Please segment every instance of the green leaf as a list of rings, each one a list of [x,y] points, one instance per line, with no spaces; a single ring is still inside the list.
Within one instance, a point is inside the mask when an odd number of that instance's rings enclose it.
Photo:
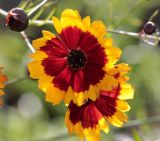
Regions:
[[[134,129],[132,130],[134,141],[143,141],[136,129]]]
[[[36,20],[37,19],[41,16],[45,9],[44,7],[40,9],[39,9],[37,13],[36,13],[32,19],[32,20]]]
[[[19,7],[22,9],[26,9],[24,8],[28,7],[28,6],[30,2],[30,1],[23,1],[19,4],[18,8]]]
[[[51,18],[55,12],[56,8],[53,8],[49,14],[45,19],[46,20],[52,19]]]

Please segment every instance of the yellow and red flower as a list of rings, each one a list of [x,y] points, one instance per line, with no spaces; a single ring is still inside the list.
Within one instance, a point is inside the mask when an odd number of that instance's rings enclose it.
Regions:
[[[67,110],[66,117],[66,124],[68,128],[69,134],[74,133],[83,138],[85,137],[88,141],[99,141],[100,137],[100,130],[102,130],[106,133],[108,133],[109,129],[107,122],[107,121],[113,125],[119,127],[120,127],[127,121],[127,117],[125,113],[123,113],[127,111],[131,108],[130,107],[125,100],[126,99],[132,99],[133,97],[133,89],[130,84],[129,84],[125,82],[129,79],[125,76],[123,76],[127,71],[129,68],[126,64],[121,64],[116,66],[110,71],[118,81],[118,86],[116,87],[110,91],[100,91],[100,95],[99,96],[95,101],[89,100],[83,105],[82,106],[78,106],[72,102],[69,105],[68,112]]]
[[[128,103],[124,100],[133,98],[133,89],[130,84],[127,83],[128,77],[124,75],[127,74],[130,68],[127,64],[114,65],[118,60],[121,54],[121,50],[113,46],[112,39],[105,37],[106,33],[106,29],[103,23],[99,21],[90,22],[90,17],[88,16],[82,19],[76,10],[66,9],[62,14],[60,19],[53,17],[53,23],[57,32],[57,36],[48,31],[43,31],[43,37],[33,41],[33,46],[36,50],[35,53],[31,54],[33,61],[28,64],[28,67],[30,72],[30,76],[35,79],[39,79],[39,88],[46,93],[46,100],[55,104],[59,104],[63,99],[68,106],[68,110],[66,114],[66,124],[70,133],[75,133],[82,138],[85,138],[90,141],[99,141],[100,131],[101,130],[108,134],[109,129],[107,121],[116,126],[121,127],[127,120],[127,115],[124,113],[130,109]]]
[[[2,73],[2,68],[0,66],[0,106],[4,105],[3,104],[3,100],[2,102],[1,96],[5,95],[4,94],[3,90],[1,89],[5,87],[5,84],[3,84],[7,81],[7,77]]]
[[[109,75],[108,70],[113,67],[116,62],[119,58],[121,53],[120,49],[113,46],[112,39],[105,37],[106,33],[106,28],[102,22],[98,21],[90,22],[90,17],[88,16],[82,19],[79,14],[77,10],[66,9],[62,14],[60,19],[53,17],[53,23],[57,32],[57,36],[48,31],[43,31],[43,37],[33,41],[33,47],[37,50],[31,56],[34,60],[28,64],[28,67],[30,72],[30,76],[35,79],[39,79],[39,88],[46,93],[46,100],[53,103],[53,104],[57,104],[64,100],[66,104],[69,104],[71,100],[78,105],[83,105],[84,101],[90,100],[95,101],[99,96],[100,90],[109,91],[118,86],[117,79],[111,75]]]

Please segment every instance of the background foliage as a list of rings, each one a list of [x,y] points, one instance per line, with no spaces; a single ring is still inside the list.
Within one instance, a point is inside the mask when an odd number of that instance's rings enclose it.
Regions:
[[[74,136],[68,136],[66,128],[64,124],[64,116],[66,110],[63,103],[58,106],[52,106],[51,104],[44,101],[44,94],[37,88],[37,81],[29,79],[27,72],[26,65],[29,60],[28,55],[30,52],[27,47],[20,34],[11,31],[5,27],[5,22],[4,17],[0,16],[0,63],[4,68],[5,74],[7,74],[10,80],[26,77],[28,77],[22,81],[6,86],[5,106],[0,111],[0,141],[69,141],[80,140]],[[159,111],[160,103],[160,62],[159,64],[160,56],[160,46],[154,47],[147,45],[141,41],[127,36],[110,34],[114,39],[115,45],[121,48],[123,52],[120,62],[125,62],[131,65],[133,69],[130,74],[131,79],[130,81],[133,85],[135,89],[135,95],[134,100],[128,101],[132,108],[130,112],[128,112],[129,122],[124,127],[119,129],[111,127],[111,132],[107,135],[102,134],[102,141],[160,141],[159,131],[160,132],[160,109]],[[60,13],[66,8],[78,9],[83,17],[87,15],[91,16],[92,20],[99,19],[103,21],[108,28],[128,31],[139,32],[154,11],[159,8],[159,0],[110,0],[51,0],[32,16],[32,19],[50,19],[52,15],[60,16]],[[18,6],[23,7],[27,13],[42,0],[11,0],[0,0],[0,8],[7,10]],[[53,26],[47,25],[41,25],[37,26],[31,25],[26,31],[31,40],[41,36],[41,30],[44,29],[55,32]],[[160,13],[152,20],[160,27]]]

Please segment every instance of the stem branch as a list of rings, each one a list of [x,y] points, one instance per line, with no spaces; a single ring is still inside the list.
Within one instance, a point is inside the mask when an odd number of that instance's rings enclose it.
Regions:
[[[110,33],[124,35],[130,36],[136,38],[141,39],[145,38],[147,40],[152,39],[156,40],[160,40],[160,37],[158,37],[155,35],[148,35],[139,33],[124,31],[120,30],[116,30],[108,29],[107,31]],[[52,20],[30,20],[30,25],[36,26],[43,25],[47,25],[45,24],[52,25],[53,24]]]
[[[148,44],[152,45],[156,45],[158,42],[159,40],[160,42],[159,32],[158,35],[148,35],[141,33],[130,32],[126,31],[116,30],[108,29],[107,31],[110,33],[116,34],[125,35],[136,38],[141,39]],[[53,25],[52,20],[30,20],[30,25],[38,26],[48,24],[48,25],[52,25],[52,23]],[[32,52],[36,52],[35,51],[28,39],[25,33],[23,32],[21,33],[25,40],[28,46],[31,50]],[[27,14],[30,15],[40,8],[41,6],[47,2],[47,0],[44,0],[32,10]],[[0,10],[0,15],[6,16],[7,12],[1,9]],[[155,40],[154,43],[153,43],[148,40]]]
[[[6,87],[11,85],[14,84],[15,84],[26,79],[28,77],[25,76],[21,78],[18,78],[11,80],[6,83]]]
[[[131,127],[138,126],[145,124],[147,124],[155,122],[159,122],[160,120],[160,116],[155,116],[147,118],[143,119],[139,119],[127,121],[129,122],[122,127],[123,128],[127,128]]]
[[[118,34],[131,36],[137,38],[141,37],[140,36],[140,34],[138,33],[130,32],[118,30],[114,30],[108,29],[107,31],[110,33]]]
[[[40,26],[38,25],[46,25],[47,24],[52,25],[54,23],[50,20],[30,20],[30,25],[36,26],[36,25]]]
[[[23,31],[22,30],[21,34],[25,41],[29,49],[30,49],[34,54],[35,50],[29,40],[25,32]]]
[[[42,6],[49,0],[43,0],[43,1],[32,9],[28,14],[28,16],[30,16]]]
[[[0,15],[5,16],[7,16],[8,13],[4,10],[2,9],[0,9]]]
[[[160,121],[160,116],[152,116],[154,117],[145,118],[147,119],[142,119],[132,120],[127,123],[127,124],[120,128],[129,128],[133,127],[138,126],[149,123],[158,122]],[[34,141],[46,141],[55,140],[59,140],[66,139],[68,137],[68,133],[66,132],[63,133],[54,137],[52,137],[44,139],[36,140],[31,140]],[[119,130],[119,128],[115,128],[113,129]]]
[[[30,50],[31,50],[34,54],[35,50],[29,40],[25,32],[23,31],[22,30],[21,34],[25,41]],[[5,16],[7,15],[7,12],[5,10],[1,9],[0,10],[0,15]],[[44,0],[46,1],[48,0]],[[43,2],[44,4],[44,1]]]

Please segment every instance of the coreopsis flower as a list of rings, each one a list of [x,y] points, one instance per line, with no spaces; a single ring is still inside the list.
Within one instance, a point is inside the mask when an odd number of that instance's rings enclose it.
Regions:
[[[0,66],[0,106],[4,105],[3,104],[3,100],[2,102],[1,96],[5,95],[4,94],[3,90],[1,89],[5,87],[4,81],[5,83],[7,81],[7,77],[2,73],[2,68]]]
[[[118,86],[113,89],[109,91],[100,91],[100,93],[99,97],[95,101],[89,100],[83,105],[82,106],[78,106],[72,102],[69,105],[68,112],[67,110],[66,117],[66,124],[68,128],[69,134],[74,133],[83,138],[85,137],[88,141],[99,141],[100,139],[100,130],[102,130],[106,133],[110,132],[109,131],[109,127],[107,123],[107,121],[113,125],[119,127],[120,127],[127,121],[127,117],[125,113],[123,113],[127,111],[131,108],[130,107],[127,102],[124,101],[127,99],[132,99],[133,97],[133,89],[131,85],[125,82],[129,79],[125,76],[122,76],[129,70],[128,66],[124,64],[120,64],[114,68],[110,71],[118,81]]]
[[[67,105],[72,99],[75,104],[80,105],[89,99],[95,101],[99,96],[99,91],[102,90],[109,91],[113,88],[118,86],[118,82],[113,76],[108,74],[107,69],[112,68],[119,58],[121,53],[120,49],[113,46],[112,39],[106,37],[106,28],[102,22],[98,21],[90,22],[90,17],[88,16],[82,19],[77,10],[67,9],[63,11],[60,19],[53,17],[53,23],[57,32],[56,35],[48,31],[43,31],[43,37],[33,41],[33,47],[37,50],[31,56],[34,60],[28,64],[28,67],[30,72],[30,76],[35,79],[39,79],[39,88],[46,93],[46,100],[55,104],[59,104],[63,99]]]

